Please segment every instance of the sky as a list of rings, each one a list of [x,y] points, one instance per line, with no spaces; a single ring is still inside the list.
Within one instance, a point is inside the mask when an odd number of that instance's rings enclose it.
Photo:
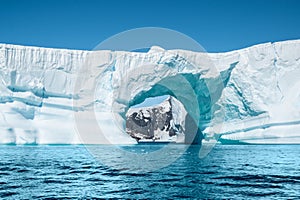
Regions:
[[[164,96],[150,97],[145,99],[142,103],[134,105],[134,106],[131,107],[133,108],[149,107],[151,106],[156,105],[157,105],[161,103],[166,100],[169,96],[170,95],[162,95]]]
[[[90,50],[104,40],[118,33],[131,29],[145,27],[161,27],[175,30],[187,35],[195,40],[209,52],[223,52],[242,48],[256,44],[267,42],[271,42],[294,39],[300,39],[300,0],[209,0],[205,1],[197,0],[137,0],[67,0],[0,0],[0,43],[5,43],[25,45],[47,47]]]

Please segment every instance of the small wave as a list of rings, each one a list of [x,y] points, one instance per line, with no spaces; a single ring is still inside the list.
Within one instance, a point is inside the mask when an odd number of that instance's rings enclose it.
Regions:
[[[74,170],[74,168],[70,166],[62,165],[58,167],[59,169],[66,170]]]
[[[85,181],[94,182],[98,182],[99,183],[107,181],[106,180],[99,178],[87,178],[89,179],[85,179]]]
[[[200,174],[207,174],[205,175],[213,174],[217,174],[219,172],[215,171],[203,171],[205,172],[200,172]]]
[[[135,189],[137,190],[134,190],[130,193],[134,195],[144,194],[144,190],[140,189]]]
[[[182,180],[181,178],[166,178],[164,179],[160,179],[156,181],[164,183],[170,182],[174,182]]]
[[[45,179],[43,182],[47,184],[53,183],[58,184],[63,184],[72,183],[70,181],[62,180],[49,179]]]
[[[15,185],[8,185],[7,184],[3,185],[1,188],[0,186],[1,190],[9,190],[14,189],[21,188],[21,186]]]
[[[68,199],[77,199],[77,197],[73,196],[75,197],[65,196],[56,196],[54,199],[53,196],[49,195],[40,195],[38,196],[32,196],[32,199],[39,199],[48,200],[57,199],[55,200],[59,199],[63,199],[61,200]]]
[[[268,181],[271,183],[284,184],[282,183],[288,184],[286,183],[293,184],[300,183],[300,181],[299,180],[287,179],[276,179],[272,180],[272,179]]]
[[[211,179],[229,179],[237,181],[241,181],[254,180],[265,180],[266,178],[265,176],[261,175],[246,175],[242,176],[224,176],[214,177]]]
[[[137,189],[135,188],[124,188],[126,189],[121,189],[104,192],[107,194],[124,193],[130,193],[134,191],[135,190]]]
[[[93,171],[89,173],[91,174],[89,175],[93,175],[101,173],[98,171]]]
[[[254,182],[259,183],[263,183],[268,184],[266,183],[275,184],[291,184],[300,183],[300,177],[298,176],[293,176],[275,175],[246,175],[242,176],[224,176],[214,177],[211,179],[223,180],[227,180],[229,179],[235,181]],[[259,186],[262,187],[264,186]],[[273,186],[276,187],[278,186]]]
[[[178,174],[174,173],[168,173],[165,175],[175,177],[179,177],[180,176],[181,177],[183,175],[176,173]]]
[[[68,172],[71,174],[83,174],[89,172],[85,170],[72,170]]]
[[[22,170],[25,168],[21,167],[23,168],[15,167],[16,166],[13,167],[8,166],[0,168],[0,171],[3,172],[7,171],[8,172],[19,172],[17,171]]]
[[[143,177],[150,176],[148,174],[144,173],[130,173],[123,172],[119,173],[120,176],[124,176],[139,177]]]
[[[21,169],[16,171],[19,173],[23,173],[30,172],[30,170],[26,169]]]
[[[243,194],[250,197],[264,197],[277,195],[282,193],[280,192],[240,192]]]
[[[219,183],[215,185],[221,186],[225,186],[239,188],[246,187],[261,188],[281,188],[283,187],[279,185],[269,184],[253,184],[237,183]]]
[[[193,171],[189,173],[192,174],[199,175],[203,175],[206,174],[204,175],[215,174],[219,173],[216,171]]]
[[[182,194],[178,195],[173,195],[172,197],[176,199],[188,199],[195,198],[193,196],[185,194]]]
[[[83,168],[81,169],[89,169],[94,168],[90,165],[85,165],[81,167]]]
[[[16,192],[4,191],[6,192],[1,192],[0,195],[1,198],[9,197],[20,194]]]

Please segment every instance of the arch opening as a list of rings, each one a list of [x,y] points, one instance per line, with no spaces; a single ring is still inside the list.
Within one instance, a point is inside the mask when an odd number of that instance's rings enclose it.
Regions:
[[[139,141],[149,140],[156,141],[168,141],[189,144],[200,144],[203,138],[202,129],[203,131],[203,121],[210,119],[211,106],[211,97],[205,82],[201,82],[200,75],[198,74],[178,74],[180,75],[171,76],[163,79],[154,85],[147,91],[142,91],[129,101],[128,106],[125,110],[124,117],[126,120],[125,125],[127,134]],[[144,102],[154,97],[161,97],[166,95],[167,99],[160,104],[168,104],[171,109],[167,110],[162,109],[163,105],[154,105],[150,108],[138,108]],[[169,134],[169,137],[162,137],[164,134],[157,134],[157,132],[165,131],[165,135]],[[165,111],[161,114],[154,114],[160,109]],[[206,119],[201,121],[201,118],[205,118]],[[177,136],[175,137],[171,138],[171,136]]]
[[[126,114],[126,133],[137,140],[140,143],[149,143],[153,142],[162,143],[184,143],[185,139],[185,120],[187,113],[183,105],[175,98],[171,96],[167,95],[163,95],[163,96],[148,98],[142,103],[129,108]]]

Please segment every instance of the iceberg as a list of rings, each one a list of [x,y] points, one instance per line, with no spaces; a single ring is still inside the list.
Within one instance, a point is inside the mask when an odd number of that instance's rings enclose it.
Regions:
[[[189,134],[194,137],[201,133],[204,141],[217,140],[226,143],[248,143],[265,144],[282,143],[286,144],[295,143],[300,144],[300,74],[300,40],[287,41],[261,44],[239,50],[222,53],[215,53],[195,52],[184,50],[166,50],[159,47],[152,47],[147,53],[137,52],[115,51],[104,50],[98,51],[88,51],[44,48],[4,44],[0,44],[0,143],[5,144],[124,144],[135,144],[136,140],[126,133],[126,115],[130,108],[150,97],[169,95],[181,103],[191,119]]]

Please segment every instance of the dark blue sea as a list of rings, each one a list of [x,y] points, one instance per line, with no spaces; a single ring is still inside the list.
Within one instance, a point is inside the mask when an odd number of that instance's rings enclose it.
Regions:
[[[42,145],[38,146],[0,146],[0,199],[107,199],[111,198],[118,199],[122,198],[131,199],[239,199],[300,199],[300,145],[217,145],[204,160],[198,158],[199,149],[196,145],[188,148],[183,155],[166,167],[147,172],[136,172],[132,170],[118,170],[107,166],[93,156],[85,146],[51,146]],[[161,148],[154,145],[121,146],[127,151],[149,153]],[[113,156],[115,150],[107,151],[109,146],[93,146],[100,152],[105,148],[104,155],[108,161]],[[164,155],[166,160],[176,153],[176,145],[173,150]],[[137,162],[131,158],[133,164]]]

